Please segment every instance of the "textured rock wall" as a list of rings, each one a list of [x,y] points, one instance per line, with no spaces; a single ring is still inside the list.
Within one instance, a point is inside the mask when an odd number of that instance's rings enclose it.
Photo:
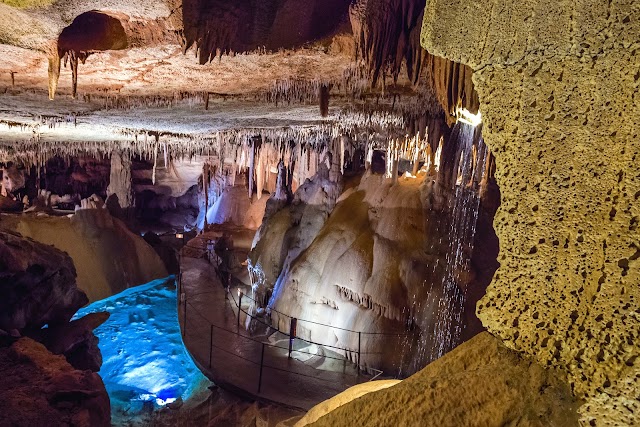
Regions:
[[[431,52],[472,66],[483,114],[485,139],[496,157],[496,175],[503,199],[494,223],[500,240],[500,267],[488,292],[478,305],[478,315],[489,330],[500,336],[509,347],[528,353],[544,365],[566,369],[574,393],[589,398],[581,410],[583,423],[616,425],[637,424],[640,411],[640,369],[638,340],[640,328],[640,232],[637,227],[640,216],[640,143],[636,124],[640,116],[640,51],[638,45],[640,10],[636,1],[531,1],[494,0],[483,4],[453,0],[431,0],[427,5],[421,43]]]

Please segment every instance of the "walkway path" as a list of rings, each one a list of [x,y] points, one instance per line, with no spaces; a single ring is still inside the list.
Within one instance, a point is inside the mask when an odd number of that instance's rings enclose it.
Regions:
[[[217,277],[213,265],[201,258],[192,258],[199,253],[188,248],[182,253],[179,316],[185,345],[204,374],[218,385],[251,398],[274,402],[306,410],[359,382],[369,381],[370,377],[358,373],[353,364],[341,356],[322,347],[306,343],[298,339],[294,340],[292,358],[289,358],[289,337],[272,329],[258,319],[252,321],[251,333],[244,328],[250,301],[246,297],[242,303],[242,310],[238,310],[238,289],[249,291],[243,284],[233,285],[231,294],[226,294]],[[191,247],[206,247],[206,235],[188,242]]]

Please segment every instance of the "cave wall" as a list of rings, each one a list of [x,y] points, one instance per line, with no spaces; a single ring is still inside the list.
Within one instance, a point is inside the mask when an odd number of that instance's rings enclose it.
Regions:
[[[640,328],[640,232],[637,227],[640,214],[640,171],[637,121],[640,116],[640,53],[637,40],[640,33],[640,8],[630,1],[533,1],[493,0],[482,5],[456,0],[432,0],[427,3],[421,44],[434,54],[470,65],[474,70],[474,82],[479,95],[486,141],[496,158],[496,176],[503,198],[494,223],[500,242],[499,268],[485,297],[476,306],[483,324],[512,348],[531,355],[544,366],[561,367],[566,373],[575,394],[588,400],[580,409],[582,421],[591,425],[631,425],[637,421],[639,410],[640,370],[638,341]]]

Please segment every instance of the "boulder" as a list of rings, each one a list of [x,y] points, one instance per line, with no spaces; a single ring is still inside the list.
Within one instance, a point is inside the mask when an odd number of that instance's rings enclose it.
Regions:
[[[24,215],[3,217],[2,227],[6,229],[16,231],[39,242],[52,245],[57,249],[67,252],[73,261],[77,272],[77,285],[84,291],[91,302],[109,297],[130,287],[145,283],[158,278],[167,276],[167,271],[162,261],[153,249],[139,236],[131,232],[123,222],[111,216],[106,208],[78,209],[73,216]],[[100,202],[98,199],[82,202],[86,206]]]
[[[107,311],[106,312],[91,313],[81,318],[65,324],[52,326],[41,330],[37,335],[37,340],[44,344],[52,353],[64,355],[70,364],[77,369],[98,372],[102,364],[102,356],[98,347],[98,339],[93,333],[94,330],[108,319],[110,315]]]
[[[47,324],[51,326],[67,323],[79,308],[85,305],[88,301],[86,294],[76,286],[76,271],[72,260],[66,253],[11,232],[0,230],[0,301],[0,328],[6,331],[17,330],[21,332],[38,330]]]
[[[23,426],[90,426],[95,427],[110,426],[110,401],[101,378],[93,372],[76,370],[61,356],[53,355],[41,344],[29,338],[21,338],[9,347],[0,349],[0,405],[0,425]]]

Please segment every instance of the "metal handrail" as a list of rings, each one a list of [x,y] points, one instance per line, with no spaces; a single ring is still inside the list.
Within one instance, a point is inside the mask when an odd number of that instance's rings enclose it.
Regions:
[[[348,329],[313,321],[297,318],[296,318],[298,322],[303,322],[310,323],[335,329],[341,330],[358,334],[369,335],[395,336],[404,336],[409,335],[409,332],[396,333],[374,332],[359,331]],[[284,316],[291,318],[295,318],[295,317],[279,311],[274,308],[268,308],[268,310],[273,311]],[[243,293],[243,298],[245,297],[249,299],[254,302],[258,303],[258,301]]]
[[[238,309],[244,313],[248,317],[254,320],[275,331],[291,338],[296,339],[311,344],[347,352],[355,351],[348,348],[342,347],[333,346],[328,344],[320,343],[305,339],[296,335],[292,336],[290,332],[289,333],[282,331],[278,328],[271,325],[263,321],[263,320],[252,315],[245,310],[240,307],[238,303],[232,295],[231,297],[232,301],[233,301]],[[359,352],[359,354],[384,354],[381,352]],[[337,358],[325,355],[324,357],[336,360],[345,360],[347,359]],[[313,353],[305,352],[300,350],[296,350],[297,352],[309,354],[314,355]],[[279,347],[278,348],[287,349],[289,348]]]
[[[190,311],[194,311],[210,326],[209,359],[209,369],[212,365],[212,352],[214,348],[255,365],[260,366],[260,372],[258,382],[258,393],[261,393],[262,379],[262,370],[266,368],[289,373],[328,382],[335,382],[331,379],[327,379],[316,376],[312,376],[299,372],[270,365],[264,363],[264,346],[284,350],[288,350],[291,358],[292,349],[291,344],[288,348],[274,344],[268,343],[240,333],[240,327],[235,331],[229,329],[215,324],[202,314],[198,308],[191,304],[182,284],[182,269],[178,276],[178,280],[179,306],[183,304],[183,336],[186,336],[187,324],[188,320],[187,313],[187,306],[191,307]],[[261,352],[260,363],[242,356],[217,345],[213,344],[213,332],[214,328],[236,335],[241,338],[255,343],[261,345]],[[281,334],[289,337],[291,342],[296,339],[312,344],[339,350],[346,352],[352,352],[351,350],[344,348],[317,343],[284,333],[277,328],[250,314],[241,307],[241,301],[236,301],[231,293],[231,299],[238,309],[238,323],[240,320],[240,312],[244,312],[246,316]],[[371,352],[363,353],[359,350],[357,354],[357,363],[346,358],[338,358],[327,355],[320,355],[302,350],[295,350],[296,352],[329,359],[352,363],[357,367],[357,375],[348,374],[344,372],[341,374],[353,377],[360,378],[360,372],[364,370],[360,363],[361,354],[381,354],[383,353]],[[372,381],[382,375],[384,371],[369,367],[365,369],[376,372],[376,374],[368,381]],[[209,292],[203,292],[196,295],[208,293]],[[325,370],[317,370],[322,373]],[[251,297],[245,296],[253,301]]]

